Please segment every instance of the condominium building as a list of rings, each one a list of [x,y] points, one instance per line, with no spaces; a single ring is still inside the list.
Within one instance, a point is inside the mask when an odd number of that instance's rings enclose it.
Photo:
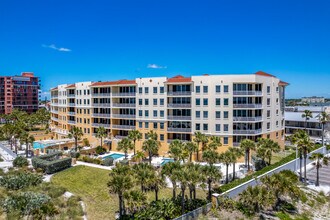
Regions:
[[[34,112],[38,110],[39,102],[39,89],[40,87],[39,82],[39,78],[34,76],[34,74],[29,72],[24,72],[19,76],[0,76],[0,114],[10,114],[13,109],[18,109],[26,111],[30,113]]]
[[[260,71],[254,74],[228,75],[207,75],[186,77],[176,76],[171,78],[163,77],[138,78],[134,80],[124,80],[104,82],[83,82],[67,85],[60,85],[55,88],[51,89],[51,100],[52,128],[57,138],[66,137],[71,127],[76,126],[82,128],[85,137],[95,141],[95,134],[100,126],[105,127],[108,131],[113,147],[133,129],[139,130],[143,136],[142,140],[137,143],[137,148],[141,148],[143,140],[147,139],[147,134],[150,130],[157,132],[161,147],[158,154],[165,155],[168,151],[168,144],[175,139],[186,141],[193,140],[195,132],[199,131],[208,135],[213,135],[221,137],[223,147],[219,148],[224,150],[230,146],[238,146],[241,140],[248,138],[254,140],[260,137],[271,138],[284,145],[284,111],[285,87],[289,85],[274,76]]]

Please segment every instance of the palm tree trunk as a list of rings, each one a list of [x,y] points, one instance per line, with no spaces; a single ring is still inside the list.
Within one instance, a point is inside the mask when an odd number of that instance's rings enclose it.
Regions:
[[[182,204],[182,216],[185,212],[185,206],[184,208],[185,204],[185,198],[184,197],[185,189],[181,187],[182,191],[181,206]]]
[[[176,183],[174,182],[172,182],[173,189],[172,190],[172,196],[174,200],[176,197]]]
[[[26,139],[26,150],[25,148],[26,152],[26,158],[28,158],[28,141]]]
[[[136,147],[135,149],[136,140],[134,138],[133,144],[134,143],[133,151],[135,152],[133,152],[135,156],[136,152]]]
[[[197,143],[197,150],[196,151],[197,155],[195,156],[197,156],[196,160],[199,161],[199,143]]]
[[[307,156],[307,153],[304,153],[304,182],[307,183],[307,174],[306,169],[307,165],[306,167]]]
[[[151,165],[152,158],[151,153],[151,151],[149,151],[149,164]]]
[[[302,158],[303,160],[302,155],[300,151],[299,155],[299,159],[300,171],[300,181],[302,181]]]
[[[211,185],[212,181],[210,180],[208,180],[208,200],[211,201]]]
[[[193,188],[191,187],[189,187],[189,194],[191,201],[193,198]]]
[[[123,199],[121,194],[119,194],[119,214],[120,218],[121,218],[123,214],[123,209],[122,211],[123,207],[122,202],[123,204],[122,199]]]
[[[78,141],[76,137],[75,139],[75,150],[77,153],[78,146],[78,142],[77,144]]]
[[[190,153],[189,158],[189,162],[193,161],[192,160],[192,153]]]
[[[101,142],[101,147],[103,147],[103,138],[102,137],[100,138]]]
[[[250,152],[248,149],[247,153],[247,157],[248,167],[248,171],[250,171],[250,163],[249,165],[250,159]]]
[[[236,180],[235,179],[235,163],[233,163],[233,176],[232,181]]]
[[[158,187],[155,187],[155,201],[158,201]]]
[[[196,187],[194,187],[193,196],[195,200],[196,198]]]
[[[319,167],[318,164],[316,165],[316,171],[318,171],[316,172],[316,183],[315,183],[315,186],[319,186]],[[317,162],[318,163],[318,162]]]
[[[324,123],[322,123],[322,148],[324,145],[324,133],[325,127]]]
[[[228,178],[229,180],[228,174],[228,170],[229,164],[226,164],[226,185],[228,182]]]

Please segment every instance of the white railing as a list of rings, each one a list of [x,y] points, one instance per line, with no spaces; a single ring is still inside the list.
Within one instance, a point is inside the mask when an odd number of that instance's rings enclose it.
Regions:
[[[136,128],[136,126],[128,125],[112,125],[112,128],[115,129],[130,129],[131,130]]]
[[[127,96],[134,96],[137,94],[134,92],[130,92],[128,93],[112,93],[112,96],[120,96],[118,97]]]
[[[75,94],[67,94],[67,97],[75,97]]]
[[[68,124],[76,124],[76,121],[72,120],[68,120]]]
[[[190,128],[173,128],[169,127],[168,126],[167,131],[178,132],[191,132],[192,129]]]
[[[109,128],[110,126],[110,124],[94,123],[92,123],[92,126],[97,127],[102,127]]]
[[[262,117],[233,117],[233,121],[238,121],[249,122],[258,121],[262,121]]]
[[[93,112],[92,117],[103,117],[110,118],[111,114],[95,113],[94,114]]]
[[[258,96],[262,96],[262,92],[260,91],[233,91],[233,95],[245,95]]]
[[[51,110],[51,114],[52,113],[58,114],[58,110]]]
[[[236,108],[262,108],[262,104],[233,104],[233,107]]]
[[[111,104],[109,103],[93,103],[92,106],[97,107],[111,107]]]
[[[68,103],[68,106],[75,106],[75,103]]]
[[[167,119],[170,120],[190,120],[193,118],[190,116],[172,116],[171,115],[167,116]]]
[[[55,117],[51,117],[52,120],[54,121],[58,121],[59,119]]]
[[[73,112],[69,112],[66,114],[71,115],[75,115],[77,113]]]
[[[112,117],[115,118],[127,118],[132,119],[136,117],[135,115],[125,114],[113,114]]]
[[[112,106],[115,107],[122,107],[135,108],[136,106],[136,104],[126,103],[113,103]]]
[[[234,130],[233,133],[236,134],[258,134],[262,133],[262,129],[257,129],[255,130]]]
[[[111,93],[92,93],[92,97],[109,97]]]
[[[177,96],[178,95],[179,96],[186,95],[190,96],[191,95],[191,91],[169,91],[168,90],[167,95],[172,96]]]
[[[170,108],[191,108],[191,104],[177,104],[169,103],[167,106]]]
[[[187,140],[173,139],[167,139],[167,143],[170,143],[174,141],[175,140],[180,140],[180,141],[185,143],[190,141],[191,140]]]

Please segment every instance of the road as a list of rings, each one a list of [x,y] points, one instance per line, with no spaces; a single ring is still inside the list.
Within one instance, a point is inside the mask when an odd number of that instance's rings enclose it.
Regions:
[[[259,179],[264,176],[267,175],[272,175],[273,173],[277,173],[283,170],[290,170],[295,172],[296,170],[296,160],[291,161],[279,167],[264,174],[259,176],[255,179],[253,179],[234,188],[228,191],[221,194],[222,195],[227,196],[230,198],[236,197],[237,195],[243,191],[249,186],[253,186],[257,185]],[[312,152],[308,155],[308,158],[309,158],[310,155],[315,152],[323,153],[324,146]],[[297,166],[299,172],[299,159],[297,159]],[[307,164],[308,164],[312,162],[311,160],[307,159]]]

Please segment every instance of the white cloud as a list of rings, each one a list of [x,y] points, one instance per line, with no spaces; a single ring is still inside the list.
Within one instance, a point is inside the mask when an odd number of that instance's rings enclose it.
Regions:
[[[72,49],[61,47],[56,47],[55,44],[46,45],[44,44],[43,43],[42,47],[48,48],[63,52],[70,52],[71,50]]]
[[[149,64],[148,63],[147,68],[156,69],[166,69],[167,67],[168,66],[163,66],[155,64]]]

